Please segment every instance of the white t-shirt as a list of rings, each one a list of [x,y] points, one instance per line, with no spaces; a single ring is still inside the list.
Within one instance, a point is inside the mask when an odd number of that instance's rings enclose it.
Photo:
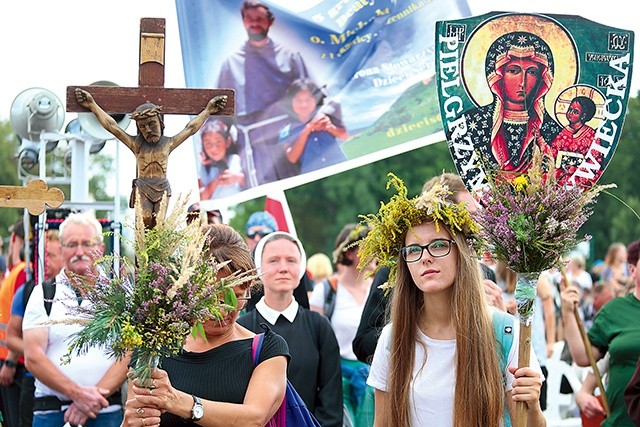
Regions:
[[[352,343],[356,335],[362,314],[370,288],[368,289],[362,304],[358,304],[351,293],[342,285],[338,283],[335,297],[335,304],[333,313],[330,322],[339,345],[341,357],[348,360],[358,360],[354,352],[353,353]],[[314,288],[309,301],[310,305],[318,307],[324,307],[325,301],[324,293],[325,283],[319,282]]]
[[[585,271],[581,271],[575,276],[567,272],[567,277],[570,284],[573,281],[577,282],[581,288],[581,289],[586,290],[590,290],[593,286],[593,281],[591,275]]]
[[[423,367],[425,352],[423,347],[417,343],[410,393],[411,408],[410,413],[412,427],[453,427],[453,410],[455,386],[455,364],[456,340],[433,340],[418,330],[418,338],[427,345],[429,357]],[[383,329],[377,345],[368,379],[367,384],[381,391],[387,391],[387,384],[390,356],[391,330],[392,325],[388,324]],[[518,322],[514,322],[514,336],[504,373],[506,380],[505,393],[512,390],[514,377],[508,370],[508,366],[518,366],[518,347],[519,327]],[[531,352],[530,366],[542,374],[536,358],[534,352]]]
[[[56,289],[51,308],[50,316],[47,315],[44,305],[42,286],[35,286],[27,304],[23,320],[23,331],[36,328],[48,328],[48,339],[46,354],[53,364],[65,375],[80,386],[95,386],[115,361],[108,356],[105,348],[90,347],[86,353],[79,355],[72,353],[71,361],[67,364],[61,363],[61,358],[67,354],[71,336],[84,327],[78,324],[51,324],[50,321],[69,320],[70,306],[79,304],[75,292],[68,283],[66,275],[62,272],[56,276]],[[55,396],[62,400],[70,400],[70,398],[42,383],[36,377],[34,397]],[[100,412],[109,412],[119,408],[119,405],[111,405]],[[86,299],[81,302],[81,307],[89,307],[90,302]]]

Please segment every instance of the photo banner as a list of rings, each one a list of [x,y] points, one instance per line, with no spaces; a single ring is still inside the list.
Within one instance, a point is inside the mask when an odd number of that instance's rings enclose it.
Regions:
[[[518,174],[526,171],[530,166],[535,146],[554,159],[556,177],[560,183],[588,188],[594,185],[612,159],[621,133],[628,103],[633,61],[634,35],[632,31],[610,27],[576,16],[492,12],[481,16],[437,23],[436,53],[439,100],[444,129],[453,160],[468,189],[474,194],[483,190],[488,171],[499,170]]]
[[[241,13],[241,0],[176,0],[176,4],[186,84],[190,88],[223,88],[236,90],[236,114],[233,118],[212,117],[193,138],[202,202],[213,200],[235,203],[267,194],[272,188],[286,189],[444,139],[435,84],[435,22],[470,16],[469,6],[462,0],[346,0],[293,2],[265,1],[273,18],[272,23],[264,8],[250,8]]]

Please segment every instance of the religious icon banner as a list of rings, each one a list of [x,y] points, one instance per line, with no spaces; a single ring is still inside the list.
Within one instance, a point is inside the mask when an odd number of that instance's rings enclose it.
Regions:
[[[437,87],[443,125],[451,155],[459,173],[472,193],[477,194],[485,184],[487,170],[499,170],[516,173],[526,171],[530,165],[535,147],[554,158],[557,178],[562,183],[591,187],[603,173],[613,155],[620,136],[626,112],[632,73],[634,32],[610,27],[577,16],[491,12],[484,15],[463,19],[438,22],[436,26],[436,65]]]
[[[235,90],[236,114],[232,119],[217,117],[208,121],[193,139],[202,201],[223,199],[229,203],[264,195],[277,183],[278,190],[288,188],[435,142],[443,140],[434,76],[434,38],[436,21],[470,16],[467,0],[342,0],[301,2],[273,0],[264,2],[268,10],[253,3],[243,9],[241,0],[176,0],[186,85],[193,88],[222,88]]]

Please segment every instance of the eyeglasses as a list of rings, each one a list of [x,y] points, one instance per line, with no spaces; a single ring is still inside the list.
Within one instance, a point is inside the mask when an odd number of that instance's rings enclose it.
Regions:
[[[236,305],[236,310],[242,310],[247,304],[252,297],[250,289],[248,289],[244,296],[240,297],[236,297],[237,302]],[[225,301],[221,298],[220,303],[224,305]]]
[[[80,247],[81,245],[83,249],[88,249],[93,247],[99,244],[98,242],[92,241],[84,241],[80,242],[71,242],[63,244],[61,244],[62,247],[70,249],[77,249],[79,245]]]
[[[415,244],[406,246],[401,249],[401,254],[406,262],[410,263],[419,261],[422,257],[425,248],[431,256],[435,258],[439,258],[447,256],[451,252],[451,248],[455,241],[448,239],[436,239],[426,245],[421,245]]]
[[[243,304],[243,306],[252,298],[251,291],[249,288],[243,297],[237,297],[238,305],[239,308],[240,306],[241,301]]]
[[[266,236],[267,235],[272,233],[272,231],[267,229],[263,229],[263,230],[254,231],[250,231],[246,233],[246,236],[250,239],[255,239],[256,236],[260,236],[262,238]]]

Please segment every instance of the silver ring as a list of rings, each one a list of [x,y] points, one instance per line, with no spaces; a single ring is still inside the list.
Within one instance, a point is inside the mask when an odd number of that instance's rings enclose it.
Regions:
[[[143,415],[144,413],[144,409],[142,408],[137,408],[136,412],[138,413],[136,414]]]

